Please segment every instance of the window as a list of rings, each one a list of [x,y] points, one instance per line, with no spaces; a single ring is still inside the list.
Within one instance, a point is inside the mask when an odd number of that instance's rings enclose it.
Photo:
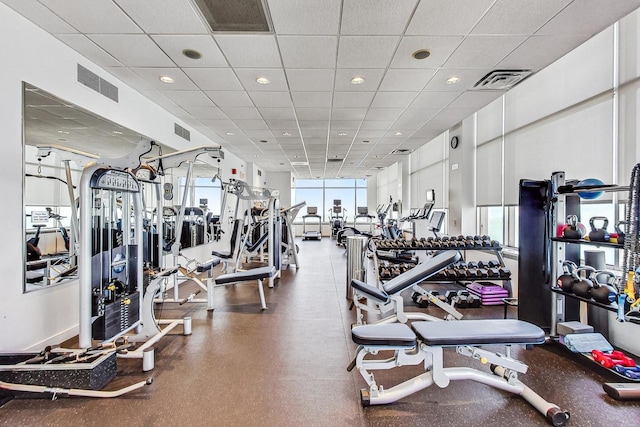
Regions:
[[[190,193],[190,197],[187,201],[187,206],[201,206],[201,201],[206,201],[206,210],[210,212],[214,215],[220,215],[221,203],[221,187],[219,179],[214,182],[211,178],[201,178],[193,178],[193,189]],[[180,177],[180,197],[182,197],[185,183],[185,177]]]
[[[505,243],[505,209],[501,206],[488,206],[486,207],[478,207],[478,225],[477,229],[479,235],[487,235],[491,237],[491,239],[499,242],[504,245]]]
[[[614,232],[614,225],[611,220],[611,219],[615,218],[614,209],[614,205],[611,203],[587,203],[583,201],[580,205],[580,215],[579,222],[585,226],[587,235],[591,230],[590,219],[597,216],[609,218],[609,221],[607,229],[608,232]],[[607,265],[617,265],[615,257],[616,255],[616,249],[600,247],[587,247],[583,245],[581,248],[581,259],[584,259],[585,250],[590,251],[604,251],[605,255],[605,261]],[[597,221],[593,224],[597,227],[603,226],[601,221]]]
[[[295,189],[295,203],[306,202],[306,206],[302,214],[298,218],[306,214],[306,207],[312,206],[318,207],[318,214],[322,216],[324,222],[328,222],[331,216],[334,200],[339,200],[343,209],[342,216],[352,224],[358,206],[367,206],[367,184],[365,179],[297,179]]]

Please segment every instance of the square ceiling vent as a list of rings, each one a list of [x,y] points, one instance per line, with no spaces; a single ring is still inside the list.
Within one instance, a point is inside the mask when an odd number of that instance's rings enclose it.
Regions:
[[[396,155],[406,155],[412,153],[413,150],[409,149],[395,149],[389,154]]]
[[[194,0],[197,6],[213,32],[271,32],[270,17],[265,0]]]
[[[532,70],[493,70],[478,81],[474,86],[474,90],[507,90],[519,83],[528,77],[533,73]]]

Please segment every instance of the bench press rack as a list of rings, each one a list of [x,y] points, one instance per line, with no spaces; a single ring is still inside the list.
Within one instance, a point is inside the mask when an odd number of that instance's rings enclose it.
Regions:
[[[568,422],[570,414],[545,400],[518,379],[518,374],[527,372],[527,365],[510,357],[510,345],[526,345],[541,344],[545,342],[545,332],[534,324],[512,319],[483,319],[478,320],[461,320],[454,322],[438,322],[418,321],[409,326],[401,323],[357,326],[352,329],[352,340],[359,345],[355,358],[346,370],[350,371],[355,367],[368,385],[368,389],[361,390],[361,402],[363,406],[377,405],[391,403],[435,384],[441,388],[447,387],[451,381],[468,380],[479,382],[522,397],[549,420],[555,426],[563,426]],[[377,384],[371,370],[391,369],[405,365],[416,365],[424,363],[425,372],[393,387],[386,389]],[[491,364],[492,374],[467,367],[443,367],[443,348],[454,347],[457,353],[478,360],[483,364]],[[492,352],[477,347],[482,345],[504,345],[507,351],[503,354]],[[368,354],[375,355],[384,350],[393,351],[395,356],[385,359],[365,359]]]

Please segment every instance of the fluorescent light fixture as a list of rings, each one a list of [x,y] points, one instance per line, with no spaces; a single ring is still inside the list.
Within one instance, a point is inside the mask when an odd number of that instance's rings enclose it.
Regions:
[[[454,76],[449,78],[444,82],[449,85],[451,84],[455,84],[459,82],[461,78],[457,77]]]
[[[174,83],[174,79],[172,77],[168,76],[160,76],[160,80],[165,83],[170,84]]]
[[[362,77],[356,76],[351,79],[351,84],[355,85],[359,85],[364,83],[365,81],[366,80]]]
[[[270,81],[265,77],[257,77],[256,80],[257,83],[262,85],[266,85],[270,83]]]

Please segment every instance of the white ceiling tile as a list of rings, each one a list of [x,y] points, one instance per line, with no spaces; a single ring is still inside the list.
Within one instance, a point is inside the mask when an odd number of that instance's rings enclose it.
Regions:
[[[361,129],[358,133],[356,138],[359,139],[364,139],[371,140],[381,138],[386,133],[386,129],[382,130],[375,130]]]
[[[294,120],[288,120],[270,119],[266,119],[267,124],[270,129],[283,130],[295,129],[295,133],[288,131],[294,135],[298,132],[297,129],[297,122]]]
[[[263,107],[259,109],[262,116],[265,120],[295,120],[295,116],[293,108],[289,107],[289,108],[286,107],[276,108]]]
[[[52,34],[66,33],[67,34],[78,33],[78,31],[49,9],[40,3],[31,1],[19,0],[2,0],[2,2],[29,19],[31,21],[46,31]]]
[[[224,35],[216,34],[214,37],[219,46],[232,67],[247,68],[278,68],[282,67],[276,41],[274,35],[259,35],[253,34],[247,35],[243,34],[237,35]]]
[[[476,82],[490,71],[490,69],[450,69],[441,69],[438,71],[424,88],[424,91],[446,91],[461,92],[474,86]],[[460,79],[457,84],[446,84],[446,81],[451,77],[456,77]]]
[[[367,92],[376,91],[380,83],[385,72],[385,69],[338,69],[336,72],[335,87],[335,91],[362,91]],[[365,79],[364,83],[355,85],[351,83],[352,77],[361,77]]]
[[[292,92],[291,94],[293,102],[296,107],[320,107],[318,108],[327,107],[325,108],[331,107],[332,96],[332,92]]]
[[[405,34],[410,35],[466,35],[475,25],[494,2],[496,0],[476,0],[472,1],[464,0],[432,0],[428,1],[421,1],[414,14]]]
[[[527,38],[523,36],[468,36],[461,44],[446,62],[444,66],[450,68],[494,67],[497,63],[511,52]]]
[[[330,69],[287,69],[286,73],[289,85],[291,91],[332,91],[334,83],[334,70]]]
[[[358,129],[362,123],[361,121],[355,121],[335,120],[331,120],[331,129],[339,131],[353,131]]]
[[[249,107],[253,106],[253,102],[245,91],[230,91],[205,91],[204,93],[219,107]]]
[[[377,120],[375,121],[366,121],[362,122],[362,124],[360,128],[361,131],[368,130],[386,130],[393,125],[393,121],[385,121]]]
[[[91,40],[84,35],[80,34],[59,34],[55,36],[57,38],[85,57],[89,58],[98,65],[105,67],[113,66],[114,67],[123,66],[115,58],[99,47]]]
[[[333,92],[333,107],[369,107],[376,92]]]
[[[236,77],[232,69],[228,68],[183,68],[184,72],[188,75],[199,88],[203,90],[243,90],[242,86]]]
[[[182,70],[178,68],[129,68],[136,74],[141,77],[153,87],[162,90],[194,90],[198,89],[196,86]],[[160,76],[169,76],[174,79],[174,83],[168,84],[160,81]]]
[[[449,91],[427,91],[419,93],[411,104],[411,107],[443,107],[447,105],[463,92],[461,92],[464,88],[461,88],[460,92]]]
[[[571,0],[498,0],[482,18],[472,31],[471,34],[523,34],[528,35],[533,33],[571,2]]]
[[[298,120],[320,121],[329,120],[331,112],[330,108],[297,108],[295,109]]]
[[[386,68],[390,63],[397,45],[399,41],[399,37],[393,36],[371,36],[367,37],[361,36],[341,36],[339,42],[338,57],[337,68]]]
[[[112,34],[119,33],[142,33],[142,31],[119,7],[110,0],[95,0],[90,2],[80,1],[58,0],[39,0],[45,6],[66,21],[76,29],[83,33],[108,33]]]
[[[275,137],[274,135],[270,130],[266,129],[256,129],[254,130],[248,130],[244,131],[244,134],[249,138],[259,140],[261,139],[270,141],[276,138]]]
[[[152,38],[165,53],[180,67],[200,67],[204,68],[215,67],[228,67],[227,62],[222,53],[210,35],[153,35]],[[184,49],[191,49],[198,52],[203,56],[199,59],[191,59],[183,54]]]
[[[192,2],[181,0],[146,0],[142,2],[135,0],[114,0],[146,33],[163,34],[204,34],[208,33],[208,28],[203,22],[199,15],[196,11]]]
[[[391,108],[404,108],[408,106],[413,100],[417,94],[416,92],[378,92],[375,96],[374,100],[371,104],[371,107],[382,108],[386,107]]]
[[[488,91],[484,92],[480,91],[467,91],[462,94],[451,103],[447,108],[457,109],[461,108],[470,109],[477,111],[491,102],[504,94],[504,92],[498,91]]]
[[[435,73],[437,70],[427,69],[389,69],[386,74],[380,86],[380,91],[421,91]]]
[[[442,66],[463,40],[463,36],[407,36],[403,37],[391,63],[391,68],[429,68],[433,69]],[[412,56],[415,52],[423,49],[429,50],[430,54],[426,59],[416,59]]]
[[[540,29],[536,34],[541,35],[585,35],[590,36],[604,29],[621,17],[626,15],[638,8],[640,4],[636,1],[581,0],[583,1],[574,1]]]
[[[365,120],[370,121],[375,121],[379,120],[388,121],[395,121],[403,111],[403,108],[369,108],[369,109],[366,115]]]
[[[257,107],[288,107],[292,105],[290,96],[289,92],[281,91],[282,92],[274,91],[269,92],[263,91],[252,91],[248,92],[249,96]]]
[[[268,129],[268,127],[265,121],[263,120],[244,120],[238,119],[232,121],[241,129],[251,130],[252,129]]]
[[[555,61],[569,51],[583,43],[587,37],[583,35],[573,36],[538,36],[536,35],[529,38],[498,64],[497,68],[508,69],[525,69],[540,70]]]
[[[338,34],[338,30],[342,0],[268,0],[268,4],[274,28],[277,34],[328,34],[333,35]]]
[[[223,134],[228,131],[234,133],[238,132],[237,126],[230,120],[224,119],[216,119],[212,120],[206,119],[202,119],[201,122],[209,128],[214,130],[219,131]]]
[[[333,36],[280,36],[277,38],[280,49],[280,52],[285,68],[335,68],[336,64],[337,48],[337,37]]]
[[[238,78],[244,87],[248,92],[255,91],[284,91],[288,90],[286,79],[282,69],[266,69],[250,68],[244,69],[236,68],[235,71]],[[259,77],[265,77],[271,82],[268,84],[260,84],[255,80]]]
[[[316,138],[315,139],[321,138],[325,138],[327,135],[327,129],[326,127],[323,129],[302,129],[302,134],[305,139],[305,143],[308,139]]]
[[[300,127],[303,131],[304,133],[304,130],[313,129],[324,129],[324,130],[328,129],[329,124],[329,120],[299,120],[299,123]]]
[[[173,101],[179,105],[184,106],[214,106],[213,102],[201,91],[197,90],[184,91],[182,90],[165,90],[167,91],[162,91],[165,96]]]
[[[222,111],[218,108],[214,106],[205,107],[193,106],[185,106],[184,109],[194,117],[198,119],[226,119],[226,118]]]
[[[134,73],[131,69],[124,67],[106,67],[106,70],[111,74],[123,82],[136,89],[139,90],[151,89],[152,87],[150,83],[139,75]]]
[[[417,0],[351,0],[343,3],[343,9],[340,33],[344,35],[399,35],[403,33],[410,17],[416,5]]]
[[[222,107],[221,109],[225,114],[229,118],[233,120],[239,119],[242,120],[258,120],[263,119],[256,107]]]
[[[333,108],[331,115],[331,120],[342,120],[353,121],[364,120],[367,113],[367,108]]]
[[[170,67],[175,65],[171,60],[147,35],[131,34],[124,35],[108,34],[90,34],[89,38],[121,63],[129,67]]]
[[[409,108],[403,112],[403,113],[393,125],[394,128],[402,128],[414,130],[419,128],[427,121],[434,117],[443,108],[439,107],[434,107],[428,108]]]

